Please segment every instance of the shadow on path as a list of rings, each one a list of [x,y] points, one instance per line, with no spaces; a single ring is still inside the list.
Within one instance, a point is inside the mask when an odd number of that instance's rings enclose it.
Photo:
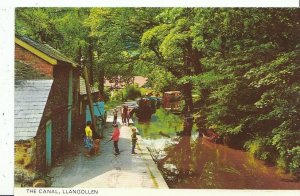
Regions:
[[[113,129],[111,123],[107,123],[107,127],[104,131],[104,139],[101,140],[101,144],[100,153],[90,157],[86,157],[82,141],[77,141],[74,147],[72,154],[66,157],[58,166],[53,168],[49,175],[52,179],[52,187],[62,187],[69,188],[67,187],[94,188],[101,188],[108,187],[106,188],[122,187],[126,188],[131,187],[136,187],[155,188],[155,184],[148,171],[145,161],[141,156],[139,149],[136,155],[131,155],[131,129],[127,126],[120,126],[120,138],[119,143],[120,155],[116,156],[113,153],[113,143],[111,142],[106,143],[110,138]]]

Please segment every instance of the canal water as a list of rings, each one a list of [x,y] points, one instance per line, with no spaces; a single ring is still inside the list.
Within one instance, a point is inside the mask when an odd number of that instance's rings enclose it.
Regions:
[[[144,123],[140,123],[134,118],[135,125],[138,129],[152,155],[165,179],[170,188],[208,189],[300,189],[300,182],[296,182],[294,177],[288,174],[275,167],[268,166],[262,161],[256,159],[248,153],[241,150],[232,149],[226,146],[212,143],[202,138],[198,138],[196,133],[190,137],[180,137],[175,134],[182,130],[183,124],[180,117],[167,112],[162,109],[158,109],[152,117],[150,122]]]

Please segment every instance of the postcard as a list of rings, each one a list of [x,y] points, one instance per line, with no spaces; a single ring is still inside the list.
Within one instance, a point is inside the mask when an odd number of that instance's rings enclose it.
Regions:
[[[293,7],[264,8],[260,7],[200,7],[190,6],[136,6],[132,7],[92,6],[71,7],[67,6],[17,6],[2,11],[14,16],[8,38],[4,42],[9,44],[13,67],[5,67],[7,82],[3,89],[9,89],[4,97],[13,95],[6,104],[9,112],[3,114],[5,127],[12,125],[13,139],[10,143],[13,162],[11,178],[15,195],[88,195],[193,194],[277,194],[299,194],[300,183],[299,78],[300,73],[299,64],[300,51],[299,22],[300,10]]]

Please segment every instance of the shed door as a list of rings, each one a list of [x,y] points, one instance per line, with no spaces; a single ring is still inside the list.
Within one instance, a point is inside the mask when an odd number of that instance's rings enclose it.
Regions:
[[[51,161],[52,157],[51,155],[52,149],[52,123],[50,119],[46,124],[46,166],[49,167],[51,166]]]

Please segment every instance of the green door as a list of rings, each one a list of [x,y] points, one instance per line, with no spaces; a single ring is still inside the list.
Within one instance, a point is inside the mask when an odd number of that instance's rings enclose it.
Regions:
[[[52,123],[50,119],[46,124],[46,166],[49,167],[51,166],[51,161],[52,161],[51,159],[52,155],[51,157],[52,149]]]

